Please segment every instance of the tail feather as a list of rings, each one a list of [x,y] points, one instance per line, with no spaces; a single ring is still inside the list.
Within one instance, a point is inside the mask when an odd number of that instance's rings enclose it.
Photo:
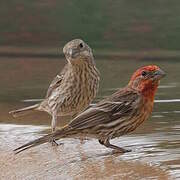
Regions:
[[[47,142],[50,141],[50,140],[52,136],[52,134],[49,134],[40,138],[29,142],[13,150],[15,153],[16,154],[17,154],[25,150],[39,145]]]
[[[17,154],[23,151],[36,146],[43,144],[47,142],[49,142],[54,139],[55,140],[57,140],[61,138],[62,137],[66,136],[66,132],[68,132],[67,129],[68,131],[68,127],[66,126],[62,128],[63,129],[58,130],[54,133],[49,134],[35,140],[29,142],[13,150],[15,153],[16,154]]]
[[[26,114],[28,114],[32,112],[38,108],[40,104],[36,104],[34,105],[20,109],[11,111],[8,113],[13,115],[13,117],[17,117],[22,116]]]

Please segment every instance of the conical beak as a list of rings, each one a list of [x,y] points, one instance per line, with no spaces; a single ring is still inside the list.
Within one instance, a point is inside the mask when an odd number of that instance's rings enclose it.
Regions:
[[[161,69],[157,70],[156,71],[154,74],[154,76],[156,79],[160,79],[166,76],[166,73]]]

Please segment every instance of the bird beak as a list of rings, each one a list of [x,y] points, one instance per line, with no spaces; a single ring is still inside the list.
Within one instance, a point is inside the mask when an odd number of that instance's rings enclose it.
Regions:
[[[77,49],[70,49],[68,53],[71,58],[75,58],[76,56],[79,52]]]
[[[163,70],[159,69],[160,70],[156,70],[154,74],[154,78],[160,80],[162,78],[166,76],[166,74]]]

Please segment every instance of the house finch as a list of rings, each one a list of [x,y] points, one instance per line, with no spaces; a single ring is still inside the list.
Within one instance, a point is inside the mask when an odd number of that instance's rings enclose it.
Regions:
[[[57,140],[61,138],[72,137],[91,137],[99,139],[99,143],[109,148],[115,149],[117,151],[123,153],[129,151],[117,146],[110,143],[110,139],[124,135],[133,131],[134,130],[149,117],[152,111],[154,102],[154,97],[161,78],[165,76],[165,74],[158,66],[154,65],[150,65],[141,68],[136,71],[132,76],[130,81],[127,86],[121,89],[112,95],[101,101],[92,107],[86,110],[76,117],[70,123],[54,133],[49,134],[42,137],[36,140],[30,142],[14,150],[16,153],[20,152],[24,150],[44,143],[48,141],[53,138]]]
[[[55,132],[56,126],[57,116],[64,116],[69,115],[73,117],[88,107],[88,106],[95,97],[99,86],[99,73],[95,65],[93,56],[91,48],[84,42],[80,39],[76,39],[69,42],[64,46],[63,51],[68,62],[63,69],[60,74],[57,75],[52,82],[49,87],[45,99],[40,103],[29,107],[9,112],[15,117],[17,117],[33,111],[35,110],[48,112],[52,117],[52,132]]]

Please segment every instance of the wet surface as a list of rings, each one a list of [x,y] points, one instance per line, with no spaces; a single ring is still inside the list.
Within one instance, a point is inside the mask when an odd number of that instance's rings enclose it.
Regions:
[[[124,154],[112,154],[111,150],[104,147],[97,142],[97,140],[91,139],[83,141],[76,139],[61,139],[62,145],[58,147],[53,147],[48,143],[19,154],[15,156],[12,150],[17,147],[50,131],[50,117],[45,113],[40,112],[17,119],[12,118],[8,113],[8,111],[33,104],[44,97],[47,87],[52,79],[61,69],[65,62],[63,59],[47,59],[25,58],[2,58],[0,62],[0,77],[1,81],[0,98],[0,155],[1,179],[99,179],[176,179],[180,178],[180,122],[179,118],[180,110],[180,77],[179,72],[180,62],[175,60],[169,61],[156,60],[152,61],[113,59],[100,59],[96,60],[99,69],[101,73],[101,86],[99,94],[95,102],[104,97],[113,93],[118,88],[122,87],[127,84],[131,74],[140,66],[150,64],[158,64],[168,75],[163,79],[157,93],[155,107],[151,118],[139,127],[136,131],[129,135],[114,139],[112,142],[127,149],[131,149],[132,152]],[[59,123],[59,127],[65,124],[70,120],[67,118],[62,118]]]
[[[1,160],[0,164],[1,168],[1,178],[24,179],[38,178],[39,179],[59,179],[57,178],[68,179],[74,178],[77,179],[107,179],[111,178],[116,179],[122,178],[123,179],[142,179],[146,178],[151,179],[169,179],[170,175],[166,171],[166,167],[160,167],[160,163],[154,163],[157,156],[161,157],[165,155],[162,150],[158,149],[156,143],[151,140],[154,136],[148,138],[145,136],[135,136],[123,138],[119,141],[117,139],[113,142],[133,150],[133,152],[122,155],[120,154],[112,154],[111,150],[107,149],[100,145],[94,140],[87,140],[82,142],[77,139],[62,139],[60,143],[64,143],[58,147],[52,147],[49,143],[17,155],[14,155],[12,151],[14,147],[39,136],[38,133],[47,129],[47,127],[38,126],[2,124],[1,133],[1,138],[3,143],[0,149],[1,153],[0,156]],[[7,171],[10,167],[11,171]]]

